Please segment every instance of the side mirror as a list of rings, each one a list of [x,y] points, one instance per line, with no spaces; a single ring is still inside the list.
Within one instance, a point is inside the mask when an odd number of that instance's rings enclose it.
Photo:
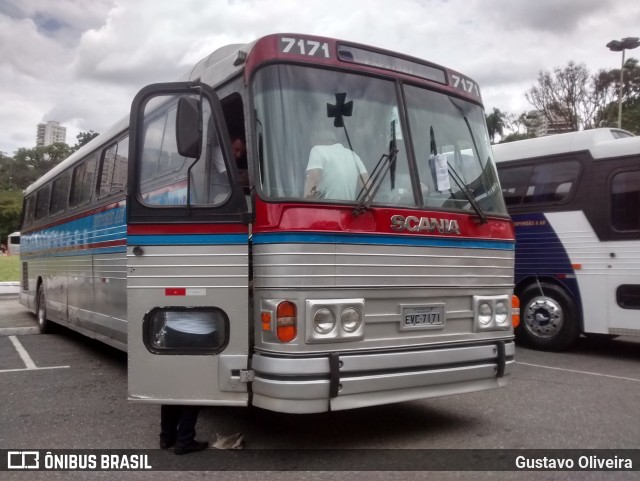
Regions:
[[[185,96],[180,98],[178,104],[176,123],[176,140],[178,153],[182,156],[189,158],[199,158],[201,154],[202,144],[202,131],[200,102],[194,98]]]

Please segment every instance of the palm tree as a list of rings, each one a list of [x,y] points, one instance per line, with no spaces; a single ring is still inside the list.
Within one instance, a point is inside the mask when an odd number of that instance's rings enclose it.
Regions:
[[[497,108],[493,108],[493,112],[486,116],[486,119],[489,136],[492,144],[494,143],[495,137],[497,135],[502,136],[504,131],[505,123],[505,115]]]

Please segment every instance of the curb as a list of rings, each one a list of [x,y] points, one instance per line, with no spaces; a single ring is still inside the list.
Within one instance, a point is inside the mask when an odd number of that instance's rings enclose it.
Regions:
[[[40,334],[39,327],[15,327],[13,328],[0,328],[0,336],[12,336],[31,335]]]

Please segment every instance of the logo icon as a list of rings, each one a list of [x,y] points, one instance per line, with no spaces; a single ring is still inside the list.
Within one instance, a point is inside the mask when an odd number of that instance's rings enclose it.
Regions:
[[[26,470],[31,469],[39,469],[39,459],[40,453],[37,451],[8,451],[8,469],[22,469]]]

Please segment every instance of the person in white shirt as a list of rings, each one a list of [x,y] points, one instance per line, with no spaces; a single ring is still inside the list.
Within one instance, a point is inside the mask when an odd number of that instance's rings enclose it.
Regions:
[[[356,200],[357,195],[368,180],[367,171],[359,156],[351,150],[346,148],[339,142],[332,145],[316,145],[311,149],[307,167],[304,194],[305,198],[316,199],[347,200],[351,201]]]

